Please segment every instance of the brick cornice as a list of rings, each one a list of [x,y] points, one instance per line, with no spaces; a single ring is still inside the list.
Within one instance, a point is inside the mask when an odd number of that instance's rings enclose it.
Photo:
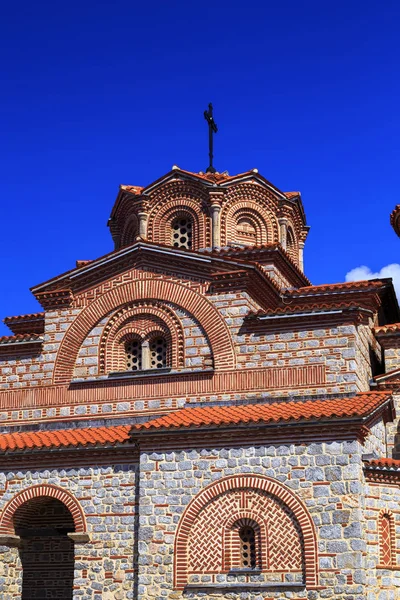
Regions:
[[[144,402],[159,399],[161,404],[159,410],[131,410],[128,414],[157,414],[165,410],[167,399],[185,396],[189,400],[200,396],[206,398],[219,394],[232,393],[230,394],[245,393],[260,394],[270,390],[285,389],[283,390],[326,387],[326,373],[324,364],[294,367],[229,370],[217,372],[213,371],[160,374],[155,373],[150,377],[136,376],[132,386],[132,380],[124,379],[116,380],[112,378],[55,385],[13,390],[0,390],[0,409],[13,411],[26,409],[31,410],[50,407],[60,410],[61,407],[83,405],[89,406],[95,403],[111,403],[140,400]],[[85,420],[98,418],[89,412],[83,416]],[[52,421],[63,420],[60,416],[45,419]],[[177,408],[175,402],[171,408]],[[20,423],[25,420],[21,416]]]

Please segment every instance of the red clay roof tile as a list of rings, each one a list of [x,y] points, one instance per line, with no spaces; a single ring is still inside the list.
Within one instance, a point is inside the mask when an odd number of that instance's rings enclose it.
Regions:
[[[298,295],[325,293],[353,290],[362,290],[366,288],[380,288],[385,286],[387,282],[385,280],[377,279],[373,279],[369,280],[365,280],[353,282],[346,282],[329,284],[313,285],[299,288],[291,291],[291,295],[297,296]]]
[[[285,421],[294,421],[354,417],[366,417],[385,403],[392,396],[388,392],[366,392],[350,398],[299,402],[277,402],[269,404],[230,406],[219,406],[182,409],[144,423],[135,425],[132,430],[149,430],[194,427],[219,426],[246,423],[265,423]]]
[[[5,317],[2,321],[7,324],[12,322],[21,321],[27,321],[39,319],[44,318],[45,313],[43,312],[39,312],[35,313],[27,314],[13,316]]]
[[[62,430],[46,431],[28,432],[8,433],[0,434],[0,451],[27,450],[34,448],[37,449],[99,445],[113,444],[125,442],[129,439],[130,426],[117,426],[113,427],[106,427]]]
[[[376,335],[393,334],[400,333],[400,323],[392,323],[394,324],[389,324],[375,327],[373,330]]]
[[[381,468],[400,469],[400,460],[396,459],[389,458],[385,458],[381,457],[382,458],[368,460],[364,461],[366,464],[368,466]]]
[[[11,336],[4,336],[0,337],[0,344],[5,344],[20,343],[36,341],[41,342],[43,338],[42,334],[32,333],[32,334],[28,333],[26,334],[19,334]]]

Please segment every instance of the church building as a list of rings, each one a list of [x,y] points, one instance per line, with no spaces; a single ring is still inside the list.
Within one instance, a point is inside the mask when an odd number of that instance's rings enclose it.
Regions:
[[[282,192],[255,169],[240,174],[189,172],[174,166],[170,172],[145,187],[121,185],[108,224],[115,249],[96,260],[77,260],[75,268],[31,288],[44,311],[4,318],[12,334],[0,339],[0,599],[11,600],[395,600],[400,597],[400,446],[398,423],[400,376],[400,312],[390,278],[313,286],[304,273],[303,252],[308,230],[300,192]],[[400,209],[391,214],[393,227],[400,234]]]

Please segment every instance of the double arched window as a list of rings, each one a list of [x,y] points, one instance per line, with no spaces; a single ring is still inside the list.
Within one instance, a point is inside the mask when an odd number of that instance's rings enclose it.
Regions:
[[[149,337],[143,339],[135,337],[125,342],[126,371],[135,371],[153,369],[163,369],[168,367],[168,344],[166,338],[162,335],[158,333]]]

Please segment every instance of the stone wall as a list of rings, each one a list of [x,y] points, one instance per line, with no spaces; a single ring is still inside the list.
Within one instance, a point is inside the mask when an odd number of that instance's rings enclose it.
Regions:
[[[55,486],[72,494],[84,512],[89,543],[75,543],[75,563],[74,600],[126,600],[132,598],[134,587],[135,522],[136,500],[135,491],[136,467],[133,463],[119,466],[76,467],[63,469],[21,470],[1,474],[0,503],[0,515],[8,503],[21,491],[37,484]],[[0,597],[4,600],[20,598],[22,578],[21,573],[21,563],[18,548],[0,547]],[[41,491],[46,494],[45,488]]]
[[[366,600],[395,600],[400,597],[400,487],[398,483],[381,483],[370,481],[366,487],[365,508],[365,515],[366,523],[367,581]],[[382,564],[381,550],[380,519],[383,514],[389,514],[393,522],[393,544],[391,565]]]
[[[363,598],[366,576],[364,568],[363,553],[365,546],[365,535],[363,531],[362,500],[363,481],[361,459],[361,448],[357,441],[338,443],[318,443],[307,445],[283,444],[264,447],[228,448],[162,452],[158,450],[143,453],[141,458],[140,503],[140,518],[141,522],[139,556],[140,565],[139,598],[182,598],[182,592],[172,592],[174,576],[173,561],[176,528],[189,504],[206,485],[233,475],[241,477],[248,473],[256,474],[276,480],[301,499],[312,517],[317,532],[321,590],[316,589],[309,598]],[[184,597],[201,598],[206,591],[216,599],[227,598],[226,593],[238,593],[238,586],[247,584],[243,598],[252,599],[267,598],[301,598],[307,596],[303,587],[292,588],[283,584],[273,587],[265,587],[267,583],[282,581],[284,575],[286,583],[296,583],[298,575],[297,569],[267,573],[252,577],[237,573],[230,575],[218,571],[218,560],[213,561],[217,565],[214,569],[211,555],[221,553],[219,530],[225,516],[222,501],[210,526],[216,527],[213,532],[206,527],[199,538],[206,542],[207,548],[191,547],[197,558],[204,550],[212,562],[208,572],[187,578],[193,585]],[[280,531],[282,548],[293,542],[284,537]],[[177,557],[179,563],[186,550],[182,547],[182,554]],[[155,559],[158,566],[156,571],[153,566]],[[224,591],[220,590],[221,585],[228,586]],[[247,503],[245,490],[243,503]],[[285,529],[285,522],[281,520],[281,525]],[[250,499],[250,503],[254,508],[254,501]],[[159,577],[160,570],[165,574]]]

